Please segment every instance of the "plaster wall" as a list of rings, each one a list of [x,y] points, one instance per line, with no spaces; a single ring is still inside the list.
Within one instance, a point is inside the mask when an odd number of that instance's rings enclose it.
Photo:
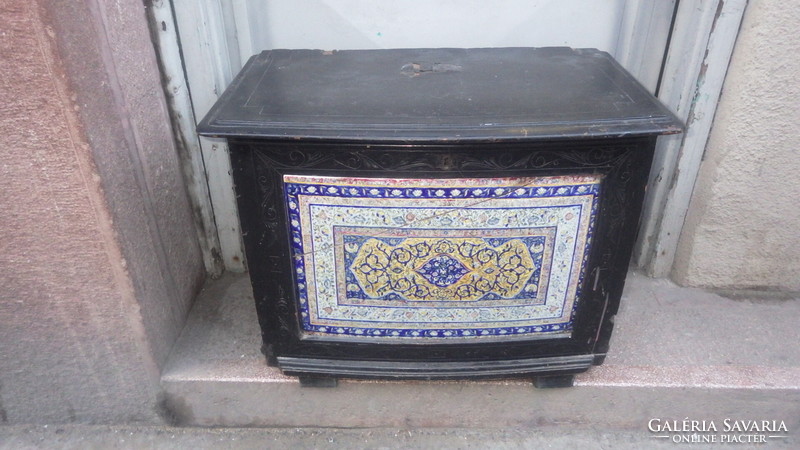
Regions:
[[[67,2],[0,0],[0,99],[0,147],[4,152],[0,165],[0,419],[0,423],[107,422],[160,422],[160,369],[181,328],[204,274],[190,209],[171,133],[159,74],[142,3],[99,0]]]
[[[677,283],[696,287],[800,290],[800,209],[796,206],[800,193],[800,162],[797,151],[800,139],[800,59],[795,57],[800,51],[800,1],[757,0],[749,3],[736,44],[709,140],[679,244],[672,275]]]

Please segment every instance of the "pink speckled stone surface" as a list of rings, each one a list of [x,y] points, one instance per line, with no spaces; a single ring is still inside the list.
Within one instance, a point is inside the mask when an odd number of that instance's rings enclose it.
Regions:
[[[795,319],[800,313],[800,302],[793,300],[739,301],[630,273],[606,363],[576,376],[574,388],[538,390],[525,380],[439,381],[382,381],[340,380],[339,387],[332,389],[301,388],[295,378],[283,376],[278,369],[266,367],[260,348],[260,334],[247,276],[228,276],[207,285],[189,319],[162,378],[169,405],[179,423],[205,426],[220,425],[369,427],[376,426],[522,427],[531,426],[610,427],[646,431],[646,421],[654,416],[682,419],[688,415],[705,419],[731,417],[785,419],[800,428],[800,351],[797,346]]]
[[[143,3],[92,0],[86,2],[0,1],[0,6],[0,97],[0,146],[4,150],[0,171],[0,385],[0,423],[127,422],[160,422],[159,374],[204,275],[186,193],[175,151]]]

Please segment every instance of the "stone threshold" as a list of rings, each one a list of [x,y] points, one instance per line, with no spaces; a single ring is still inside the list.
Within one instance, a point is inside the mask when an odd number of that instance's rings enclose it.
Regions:
[[[800,427],[800,329],[796,326],[800,311],[800,298],[735,300],[697,289],[681,288],[666,280],[649,278],[632,271],[628,278],[606,363],[577,376],[573,388],[538,390],[526,379],[463,381],[401,381],[341,380],[337,388],[302,388],[295,377],[283,376],[278,369],[267,366],[260,350],[260,334],[247,275],[227,274],[206,284],[162,373],[165,403],[176,424],[201,426],[426,427],[537,427],[544,426],[610,427],[616,429],[643,429],[650,418],[721,420],[727,418],[794,421],[796,431]]]

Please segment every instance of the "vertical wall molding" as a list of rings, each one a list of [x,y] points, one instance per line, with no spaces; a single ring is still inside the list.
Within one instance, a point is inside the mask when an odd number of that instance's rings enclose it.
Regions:
[[[185,79],[190,87],[191,109],[194,119],[203,117],[221,94],[241,67],[241,59],[235,27],[231,31],[234,9],[229,3],[221,0],[204,0],[200,1],[172,0],[174,17],[179,38],[183,67],[192,68],[204,67],[208,70],[185,70]],[[224,139],[211,139],[197,136],[193,118],[187,125],[187,139],[198,142],[211,205],[217,233],[221,257],[226,270],[241,272],[245,270],[244,254],[235,196],[231,179],[231,171],[228,148]]]
[[[635,250],[635,263],[653,277],[668,277],[672,268],[679,239],[713,120],[739,27],[747,4],[747,0],[680,1],[658,97],[686,123],[685,134],[660,138],[657,148],[638,240]]]
[[[665,0],[656,2],[641,0],[627,0],[622,15],[619,37],[615,53],[615,57],[621,65],[634,75],[651,93],[655,92],[668,42],[669,30],[672,25],[672,17],[675,10],[677,0]]]
[[[183,166],[183,172],[187,182],[198,230],[198,239],[202,250],[205,269],[213,277],[220,276],[224,268],[219,238],[210,196],[208,183],[205,175],[206,171],[199,140],[195,130],[196,123],[180,50],[179,39],[170,0],[160,0],[152,3],[150,7],[151,32],[154,36],[164,81],[167,100],[170,102],[171,115]]]

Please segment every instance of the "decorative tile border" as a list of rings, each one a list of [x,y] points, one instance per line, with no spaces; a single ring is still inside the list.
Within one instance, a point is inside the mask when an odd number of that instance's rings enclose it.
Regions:
[[[569,336],[594,226],[601,176],[589,175],[546,177],[474,179],[403,179],[324,177],[284,175],[284,190],[289,217],[300,313],[304,334],[331,337],[446,339],[491,336]]]

